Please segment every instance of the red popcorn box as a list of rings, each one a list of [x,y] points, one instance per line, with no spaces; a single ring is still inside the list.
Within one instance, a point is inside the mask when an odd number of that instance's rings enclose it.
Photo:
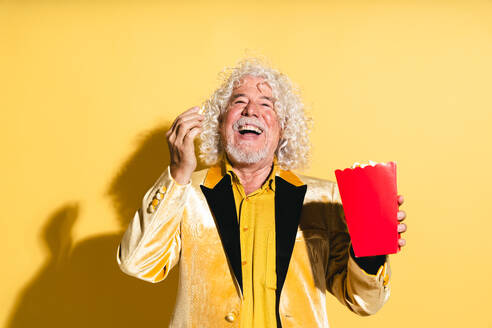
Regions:
[[[335,171],[337,181],[350,236],[356,257],[373,256],[398,253],[399,249],[398,241],[400,235],[397,230],[398,222],[397,218],[398,206],[397,199],[396,162],[380,163],[375,163],[371,161],[371,165],[362,165],[351,168]]]

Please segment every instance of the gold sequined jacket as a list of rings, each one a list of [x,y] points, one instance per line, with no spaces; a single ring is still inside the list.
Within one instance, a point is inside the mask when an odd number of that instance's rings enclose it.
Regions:
[[[216,166],[211,168],[193,173],[191,182],[184,186],[179,185],[171,178],[169,167],[144,196],[142,207],[138,210],[123,237],[117,252],[117,261],[122,271],[134,277],[155,283],[163,280],[174,266],[179,262],[179,282],[177,299],[170,327],[238,327],[242,296],[242,286],[239,229],[229,174],[225,174],[223,166]],[[345,221],[337,184],[333,182],[302,176],[297,176],[290,171],[278,170],[275,180],[276,264],[277,282],[272,288],[276,288],[277,328],[304,327],[329,327],[325,299],[328,291],[352,311],[360,315],[370,315],[379,310],[388,299],[390,291],[385,281],[390,276],[389,265],[386,274],[369,274],[362,270],[349,254],[350,239]]]

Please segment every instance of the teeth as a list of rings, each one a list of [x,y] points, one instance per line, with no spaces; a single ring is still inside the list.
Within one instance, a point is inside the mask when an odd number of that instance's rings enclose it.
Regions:
[[[259,134],[262,133],[262,130],[255,126],[251,125],[243,125],[245,126],[240,126],[238,130],[241,132],[242,131],[248,130],[249,131],[253,131]]]

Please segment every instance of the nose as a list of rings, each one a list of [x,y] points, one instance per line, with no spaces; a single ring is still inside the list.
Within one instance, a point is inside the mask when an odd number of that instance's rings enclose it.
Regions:
[[[245,106],[242,112],[242,115],[245,116],[251,117],[252,116],[258,117],[258,105],[251,101]]]

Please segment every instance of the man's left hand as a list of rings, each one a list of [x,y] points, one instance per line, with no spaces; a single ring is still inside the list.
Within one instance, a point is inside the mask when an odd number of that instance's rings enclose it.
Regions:
[[[401,211],[400,209],[397,214],[397,218],[400,223],[399,222],[398,226],[397,228],[399,233],[402,233],[406,231],[407,229],[407,227],[405,223],[401,223],[406,217],[406,215],[405,211]],[[406,240],[402,238],[401,237],[398,241],[399,246],[402,247],[406,245]],[[398,203],[400,207],[402,205],[404,201],[404,197],[401,195],[399,195],[398,198]]]

